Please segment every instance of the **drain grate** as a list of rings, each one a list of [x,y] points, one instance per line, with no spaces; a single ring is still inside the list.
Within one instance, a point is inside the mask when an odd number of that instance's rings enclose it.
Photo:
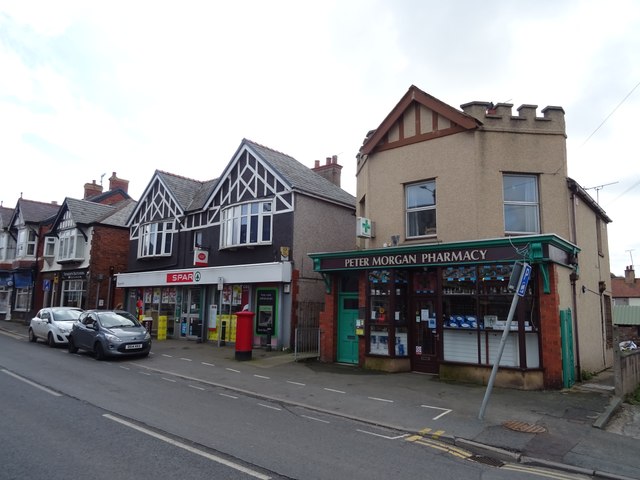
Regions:
[[[511,430],[527,433],[543,433],[547,431],[546,428],[539,425],[531,424],[525,422],[517,421],[508,421],[503,423],[503,426]]]

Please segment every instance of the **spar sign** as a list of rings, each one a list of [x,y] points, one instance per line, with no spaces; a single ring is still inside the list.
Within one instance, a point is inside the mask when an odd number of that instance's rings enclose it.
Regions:
[[[166,281],[168,284],[183,283],[196,283],[200,281],[201,277],[201,273],[198,271],[185,271],[187,272],[182,272],[166,273]]]

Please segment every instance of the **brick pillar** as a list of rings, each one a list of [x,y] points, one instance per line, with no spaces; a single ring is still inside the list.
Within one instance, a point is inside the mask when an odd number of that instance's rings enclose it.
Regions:
[[[550,294],[543,293],[543,282],[542,275],[538,275],[538,285],[540,308],[540,321],[542,357],[542,363],[544,371],[544,387],[547,389],[561,389],[563,385],[562,352],[561,332],[560,323],[559,294],[557,290],[558,284],[556,265],[548,264]]]
[[[320,361],[330,363],[335,362],[337,353],[336,350],[337,326],[337,310],[338,302],[336,284],[338,277],[331,273],[331,292],[325,293],[324,310],[319,315],[319,323],[321,334]]]

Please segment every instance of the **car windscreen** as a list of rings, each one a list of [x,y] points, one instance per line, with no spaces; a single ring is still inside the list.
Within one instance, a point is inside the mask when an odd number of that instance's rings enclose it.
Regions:
[[[106,328],[118,328],[135,327],[141,325],[135,320],[114,312],[104,312],[97,315],[102,326]]]
[[[59,311],[55,311],[51,313],[53,313],[53,319],[56,321],[73,321],[77,320],[82,312],[81,310],[63,310]]]

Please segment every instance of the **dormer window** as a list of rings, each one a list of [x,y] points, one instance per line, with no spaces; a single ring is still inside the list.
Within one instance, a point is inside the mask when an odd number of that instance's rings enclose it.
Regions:
[[[272,238],[272,204],[270,200],[266,202],[254,202],[237,205],[228,208],[222,211],[221,248],[226,248],[242,246],[264,245],[271,244]]]

